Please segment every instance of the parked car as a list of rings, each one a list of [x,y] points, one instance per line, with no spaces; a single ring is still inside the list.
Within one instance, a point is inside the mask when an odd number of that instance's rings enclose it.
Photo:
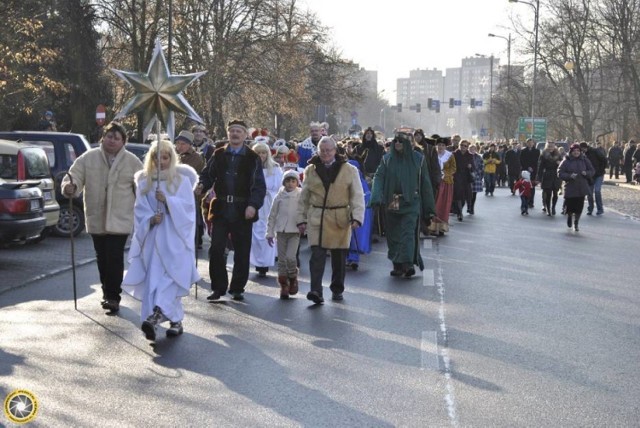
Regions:
[[[0,244],[5,245],[13,243],[22,243],[40,236],[46,225],[43,209],[44,201],[39,185],[39,180],[33,180],[14,182],[9,183],[0,178]]]
[[[53,178],[50,170],[47,156],[45,152],[42,148],[25,143],[7,140],[0,140],[0,177],[6,182],[17,182],[30,180],[37,181],[42,192],[44,203],[43,209],[46,220],[46,228],[40,236],[40,239],[44,238],[53,228],[58,222],[60,211],[59,205],[55,198],[55,187]]]
[[[82,196],[73,199],[71,210],[67,198],[60,193],[60,183],[75,159],[91,148],[84,135],[71,133],[40,131],[17,131],[7,132],[1,131],[0,138],[10,140],[27,142],[31,145],[36,145],[43,148],[47,154],[51,171],[56,184],[55,189],[56,200],[60,206],[60,213],[58,222],[51,231],[58,236],[69,236],[69,229],[73,230],[74,237],[83,231],[85,224]]]
[[[125,148],[127,150],[133,153],[134,154],[144,163],[144,158],[150,148],[150,144],[134,143],[126,143]]]
[[[150,144],[136,143],[125,143],[125,149],[134,154],[144,163],[144,158],[146,154],[150,148]],[[91,143],[91,148],[95,148],[100,146],[100,143]]]

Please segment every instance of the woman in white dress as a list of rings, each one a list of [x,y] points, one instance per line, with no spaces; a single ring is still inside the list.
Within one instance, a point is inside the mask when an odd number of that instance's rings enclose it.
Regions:
[[[260,277],[265,277],[270,267],[275,264],[276,248],[269,245],[266,238],[268,219],[273,201],[279,190],[282,184],[283,171],[279,165],[273,160],[269,147],[263,143],[256,143],[252,148],[261,158],[263,165],[263,169],[267,190],[264,202],[258,213],[258,221],[253,224],[251,249],[250,254],[250,263],[255,266]]]
[[[122,289],[135,298],[141,301],[141,310],[142,330],[148,340],[155,340],[157,324],[167,321],[171,322],[166,336],[177,336],[183,332],[182,320],[185,314],[180,299],[187,295],[192,284],[200,279],[195,264],[195,201],[193,193],[198,177],[194,169],[187,165],[178,165],[176,153],[170,141],[160,141],[160,174],[155,167],[158,161],[158,143],[153,143],[145,160],[144,169],[135,174],[136,190],[136,199],[134,209],[135,222],[129,253],[129,268],[122,283]]]

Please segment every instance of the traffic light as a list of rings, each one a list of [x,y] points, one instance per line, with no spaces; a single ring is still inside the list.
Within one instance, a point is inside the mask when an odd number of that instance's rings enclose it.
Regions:
[[[476,101],[475,98],[471,98],[470,101],[470,108],[475,108]]]
[[[398,112],[402,112],[402,103],[398,103],[397,106],[397,110]]]
[[[419,103],[416,104],[416,109],[415,109],[417,113],[420,113],[421,111],[421,104]]]
[[[449,101],[449,108],[453,108],[454,106],[454,98],[450,98]]]
[[[432,110],[433,108],[433,102],[432,98],[428,98],[427,106],[429,110]]]

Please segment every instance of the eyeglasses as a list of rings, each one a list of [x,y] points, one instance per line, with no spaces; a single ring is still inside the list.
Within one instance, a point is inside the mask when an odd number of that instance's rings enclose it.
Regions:
[[[461,144],[460,147],[468,148],[469,146],[465,144]]]

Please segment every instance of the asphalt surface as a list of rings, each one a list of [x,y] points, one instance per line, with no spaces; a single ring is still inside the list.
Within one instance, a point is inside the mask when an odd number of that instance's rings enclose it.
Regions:
[[[452,231],[444,238],[423,240],[426,270],[411,280],[389,278],[384,239],[361,262],[359,271],[349,271],[345,302],[313,306],[303,297],[308,288],[308,248],[302,249],[301,297],[280,302],[273,271],[264,280],[252,274],[244,302],[206,303],[204,287],[185,298],[185,334],[176,339],[165,339],[161,329],[158,342],[152,346],[139,331],[139,303],[125,296],[119,316],[106,316],[99,306],[99,286],[89,238],[85,234],[76,240],[78,311],[74,311],[68,240],[52,238],[35,245],[0,251],[0,333],[0,396],[25,388],[38,396],[40,407],[33,426],[502,426],[607,426],[634,427],[640,419],[640,304],[635,267],[640,241],[638,203],[640,187],[604,186],[605,216],[583,216],[580,233],[569,231],[562,216],[548,217],[539,211],[540,202],[527,218],[519,214],[519,201],[505,189],[497,189],[494,197],[478,196],[477,215],[459,223],[452,218]],[[198,263],[206,288],[207,264],[202,258]],[[48,265],[56,274],[40,273]]]

